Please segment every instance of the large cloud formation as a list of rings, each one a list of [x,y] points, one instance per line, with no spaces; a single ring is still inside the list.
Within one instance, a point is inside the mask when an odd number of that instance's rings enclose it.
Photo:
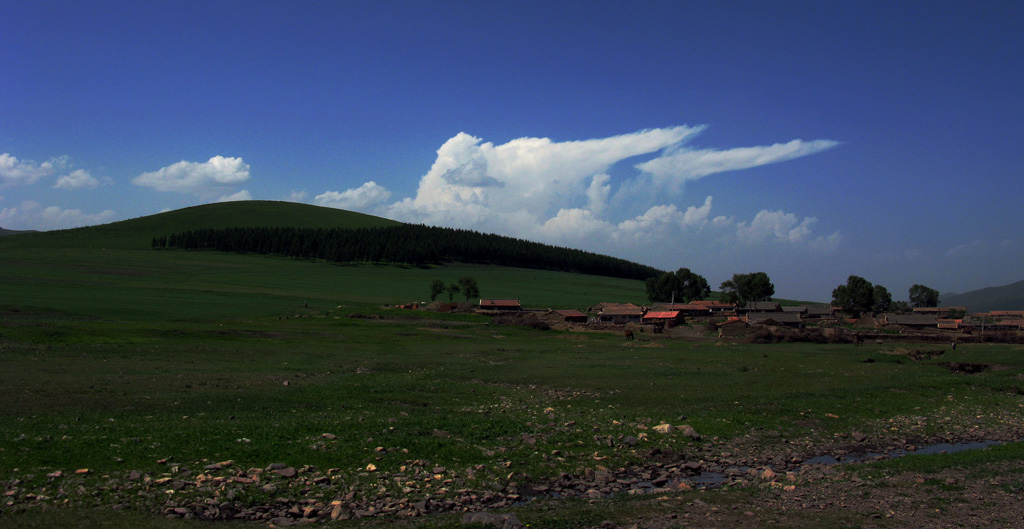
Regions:
[[[545,138],[519,138],[498,146],[463,132],[456,135],[439,147],[436,160],[421,180],[414,196],[388,204],[389,191],[373,181],[346,191],[329,191],[315,197],[317,204],[374,213],[402,221],[473,229],[625,256],[657,265],[666,265],[678,259],[679,247],[712,251],[736,245],[749,249],[771,245],[800,245],[811,251],[829,252],[842,240],[838,233],[816,237],[812,229],[818,219],[780,211],[762,210],[746,221],[729,216],[711,216],[713,197],[708,196],[696,204],[679,205],[684,184],[712,175],[786,161],[834,148],[839,143],[831,140],[797,140],[771,145],[718,150],[690,148],[688,144],[705,129],[701,126],[676,126],[589,140],[558,142]],[[645,155],[649,159],[635,162],[624,177],[620,162]]]
[[[227,192],[234,192],[234,188],[250,178],[250,167],[241,158],[218,156],[214,156],[206,162],[195,162],[181,161],[154,171],[141,174],[132,180],[134,184],[164,192],[169,191],[189,194],[208,200],[218,198],[229,199],[233,196]]]

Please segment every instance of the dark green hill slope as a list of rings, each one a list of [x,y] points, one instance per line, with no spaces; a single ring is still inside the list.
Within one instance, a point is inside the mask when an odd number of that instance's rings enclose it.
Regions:
[[[4,244],[20,247],[44,247],[149,249],[154,236],[191,230],[206,229],[283,226],[302,228],[359,228],[397,226],[399,222],[360,213],[305,204],[273,201],[241,201],[203,205],[102,225],[64,230],[16,235],[4,238]]]
[[[971,312],[986,312],[994,310],[1024,310],[1024,281],[1019,281],[1008,285],[997,287],[989,287],[961,294],[947,294],[940,296],[941,306],[960,306],[965,307]]]
[[[2,248],[52,249],[139,250],[162,247],[276,255],[306,259],[317,259],[346,264],[353,263],[400,264],[418,266],[459,262],[572,272],[642,280],[662,272],[652,267],[598,254],[472,231],[411,225],[355,212],[296,203],[268,201],[242,201],[202,205],[104,225],[3,237]]]

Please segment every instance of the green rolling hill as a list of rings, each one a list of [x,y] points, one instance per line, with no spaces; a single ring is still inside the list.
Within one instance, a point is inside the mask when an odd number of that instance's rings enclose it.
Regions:
[[[221,228],[283,226],[302,228],[358,228],[396,226],[399,222],[360,213],[311,205],[276,201],[240,201],[202,205],[103,225],[55,231],[26,233],[5,240],[5,245],[20,246],[150,249],[153,236],[199,229],[217,229]]]
[[[450,283],[465,275],[477,278],[483,298],[520,298],[525,306],[541,308],[583,308],[601,301],[646,303],[643,282],[638,280],[483,264],[453,263],[424,267],[353,264],[340,265],[318,260],[207,251],[152,249],[153,237],[203,228],[286,226],[305,228],[354,228],[395,226],[401,223],[377,217],[330,208],[282,202],[252,201],[198,206],[104,225],[48,232],[24,233],[0,237],[0,310],[37,310],[129,320],[183,320],[273,316],[300,312],[308,305],[310,309],[333,309],[341,305],[361,310],[380,305],[429,300],[429,283],[436,278]]]

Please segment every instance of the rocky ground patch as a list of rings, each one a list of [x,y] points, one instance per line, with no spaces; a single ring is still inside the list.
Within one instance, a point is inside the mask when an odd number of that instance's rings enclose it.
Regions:
[[[342,470],[274,463],[262,468],[240,468],[232,461],[175,462],[172,458],[158,461],[164,472],[133,471],[100,475],[90,469],[54,470],[43,477],[29,475],[2,480],[4,513],[19,513],[45,506],[96,507],[143,510],[169,517],[202,520],[245,519],[280,527],[349,520],[372,519],[410,520],[440,514],[491,513],[464,520],[499,527],[517,527],[518,519],[489,514],[514,511],[526,505],[574,500],[595,503],[626,497],[650,506],[648,516],[628,516],[600,527],[718,527],[736,524],[799,525],[817,512],[836,519],[856,518],[861,526],[967,527],[1002,526],[1009,519],[1023,519],[1024,463],[1017,461],[988,478],[974,478],[949,471],[931,475],[904,471],[883,479],[859,477],[858,466],[814,463],[823,456],[839,460],[878,461],[931,444],[976,441],[1008,442],[1024,438],[1024,426],[1007,414],[1007,421],[986,421],[989,426],[973,428],[961,418],[896,417],[890,420],[891,427],[868,434],[856,432],[827,439],[784,439],[776,432],[757,432],[731,440],[704,439],[690,425],[665,423],[638,428],[636,434],[604,438],[604,443],[640,452],[640,463],[617,467],[596,453],[587,464],[548,480],[524,480],[512,471],[497,481],[484,465],[455,469],[415,460],[387,474],[370,464],[358,474],[375,478],[358,480]],[[645,439],[653,435],[685,436],[693,439],[692,450],[677,453],[645,448]],[[925,438],[912,435],[931,421],[948,421],[949,434]],[[525,432],[519,442],[529,444],[538,440]]]

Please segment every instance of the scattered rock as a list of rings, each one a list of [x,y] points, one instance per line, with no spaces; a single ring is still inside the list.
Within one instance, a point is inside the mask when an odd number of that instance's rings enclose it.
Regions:
[[[293,467],[288,467],[276,470],[274,472],[282,477],[289,478],[295,477],[297,474],[297,470]]]
[[[691,426],[686,424],[676,427],[676,430],[682,434],[691,438],[691,439],[698,440],[701,438],[700,434]]]
[[[666,423],[662,423],[652,428],[655,432],[664,434],[673,433],[676,429],[671,425]]]

